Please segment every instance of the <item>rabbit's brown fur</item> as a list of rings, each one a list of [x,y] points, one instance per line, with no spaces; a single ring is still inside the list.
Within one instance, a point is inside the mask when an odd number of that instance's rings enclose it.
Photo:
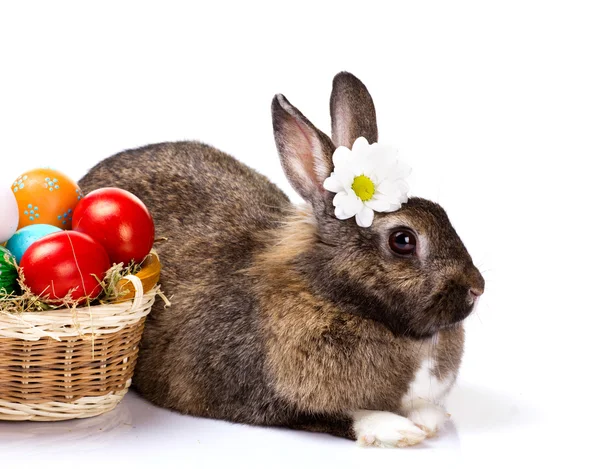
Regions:
[[[120,153],[98,164],[79,182],[85,191],[110,185],[132,191],[146,203],[155,220],[157,234],[169,240],[157,245],[163,266],[161,284],[174,303],[168,310],[157,303],[147,321],[134,380],[135,387],[153,403],[188,414],[260,425],[280,425],[355,438],[350,411],[373,408],[402,414],[402,399],[424,358],[433,358],[433,374],[439,379],[454,380],[461,360],[464,336],[461,321],[473,308],[466,302],[469,288],[483,289],[483,281],[441,207],[429,201],[413,198],[395,213],[377,214],[372,228],[359,228],[353,220],[340,221],[333,216],[332,195],[322,189],[322,181],[332,171],[331,156],[336,145],[347,145],[361,135],[376,141],[375,111],[365,87],[351,74],[339,74],[333,87],[332,112],[335,145],[280,95],[273,100],[273,117],[276,140],[283,166],[293,187],[309,202],[305,207],[294,207],[285,195],[264,177],[229,156],[209,146],[193,142],[157,144]],[[399,259],[386,247],[389,233],[399,226],[408,226],[424,239],[420,258]]]

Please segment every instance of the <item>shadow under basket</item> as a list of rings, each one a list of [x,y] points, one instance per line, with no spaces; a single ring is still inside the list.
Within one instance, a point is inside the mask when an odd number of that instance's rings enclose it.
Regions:
[[[37,313],[6,314],[0,312],[0,420],[20,420],[55,421],[96,416],[113,409],[125,395],[131,383],[145,320],[150,311],[155,299],[160,268],[158,257],[154,250],[142,265],[142,269],[134,276],[127,276],[119,285],[131,292],[118,303],[86,307],[68,308]]]

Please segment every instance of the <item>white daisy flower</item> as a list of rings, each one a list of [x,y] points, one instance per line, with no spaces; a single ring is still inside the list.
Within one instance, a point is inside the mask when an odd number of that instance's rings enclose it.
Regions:
[[[343,220],[356,216],[356,224],[362,227],[370,227],[374,217],[374,212],[392,212],[398,210],[408,199],[408,193],[409,187],[406,180],[411,171],[410,166],[400,160],[396,149],[376,143],[370,145],[364,137],[359,137],[354,143],[351,150],[343,146],[338,147],[333,154],[334,171],[324,182],[323,187],[327,190],[336,193],[333,202],[335,209],[335,214],[338,219]]]

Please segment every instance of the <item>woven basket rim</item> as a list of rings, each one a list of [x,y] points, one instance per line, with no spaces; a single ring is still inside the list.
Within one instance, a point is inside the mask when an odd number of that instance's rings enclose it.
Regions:
[[[37,313],[27,313],[13,314],[0,311],[0,338],[17,338],[27,340],[37,340],[48,337],[57,340],[68,337],[112,333],[138,321],[149,314],[150,310],[149,304],[153,303],[160,288],[158,285],[143,294],[139,291],[135,299],[117,303],[71,308],[65,308]]]
[[[81,306],[70,308],[67,307],[39,312],[23,312],[9,315],[0,309],[0,330],[3,322],[13,323],[12,316],[17,316],[24,320],[39,321],[43,322],[49,318],[55,318],[63,320],[67,323],[71,322],[73,318],[74,312],[79,313],[83,312],[87,314],[91,313],[103,315],[114,315],[116,311],[124,309],[130,309],[135,300],[128,300],[117,302],[93,305],[91,306]],[[153,289],[143,294],[143,298],[154,297],[159,290],[159,286],[155,286]]]

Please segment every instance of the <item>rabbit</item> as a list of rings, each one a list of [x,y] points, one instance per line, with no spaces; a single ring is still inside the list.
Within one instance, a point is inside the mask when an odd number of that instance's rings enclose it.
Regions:
[[[375,214],[373,223],[368,229],[334,216],[333,194],[323,188],[323,182],[333,171],[332,153],[338,146],[350,147],[359,136],[371,143],[378,141],[375,107],[366,86],[353,75],[345,71],[335,75],[330,103],[332,138],[320,131],[280,93],[274,97],[271,105],[275,142],[286,177],[306,203],[296,206],[264,176],[210,145],[192,141],[154,144],[116,154],[93,167],[79,182],[83,191],[114,185],[136,194],[146,204],[155,221],[157,234],[168,239],[156,246],[163,265],[160,285],[171,299],[172,307],[156,304],[147,319],[133,381],[134,388],[151,403],[185,414],[252,425],[281,427],[325,433],[354,440],[363,446],[400,447],[417,444],[440,430],[448,418],[442,402],[455,381],[462,357],[464,338],[463,320],[470,314],[484,290],[484,280],[442,208],[434,202],[412,196],[396,212]],[[389,241],[398,235],[415,237],[414,251],[408,256],[395,255]]]

